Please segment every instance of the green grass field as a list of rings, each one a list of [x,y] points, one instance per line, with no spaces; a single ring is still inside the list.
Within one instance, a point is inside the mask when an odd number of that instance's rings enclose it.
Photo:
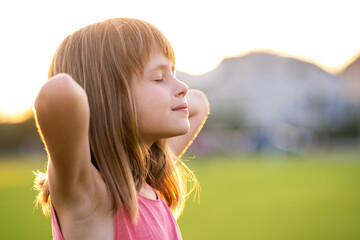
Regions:
[[[329,154],[311,154],[306,157],[291,156],[287,157],[260,155],[236,157],[215,156],[196,158],[188,161],[188,166],[195,172],[201,185],[200,203],[192,201],[193,195],[189,198],[184,213],[179,220],[179,225],[184,239],[219,239],[262,240],[267,239],[282,240],[292,240],[301,239],[305,240],[336,239],[342,240],[351,239],[360,239],[360,153],[337,152]],[[51,227],[50,218],[42,217],[40,209],[34,210],[33,202],[35,193],[32,189],[33,176],[32,171],[44,169],[45,157],[40,157],[36,160],[28,158],[3,158],[0,161],[0,240],[17,239],[51,239]]]

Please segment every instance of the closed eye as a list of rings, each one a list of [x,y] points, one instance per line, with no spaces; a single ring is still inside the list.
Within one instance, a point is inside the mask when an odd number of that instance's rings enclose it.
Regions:
[[[158,79],[153,80],[157,82],[161,82],[165,79],[163,78],[158,78],[160,79]]]

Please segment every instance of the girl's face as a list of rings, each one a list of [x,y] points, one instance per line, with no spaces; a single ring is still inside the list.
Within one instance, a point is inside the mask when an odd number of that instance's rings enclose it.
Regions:
[[[190,125],[188,118],[188,105],[185,97],[189,87],[184,83],[176,79],[174,75],[175,70],[173,64],[162,54],[158,52],[153,52],[150,56],[149,62],[144,67],[144,71],[141,78],[133,77],[131,84],[132,92],[134,96],[137,109],[137,114],[140,134],[144,142],[150,145],[159,139],[172,137],[184,134],[188,132]]]

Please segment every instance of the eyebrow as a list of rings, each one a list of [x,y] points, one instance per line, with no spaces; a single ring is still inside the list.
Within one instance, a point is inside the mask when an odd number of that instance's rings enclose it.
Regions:
[[[166,64],[160,64],[158,65],[157,65],[154,67],[146,71],[146,73],[152,72],[159,69],[163,70],[167,70],[169,66]],[[172,63],[171,65],[171,71],[174,72],[175,72],[175,67]]]

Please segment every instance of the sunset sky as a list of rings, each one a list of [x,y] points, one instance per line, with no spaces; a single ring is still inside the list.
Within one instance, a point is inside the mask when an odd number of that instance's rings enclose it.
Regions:
[[[147,1],[73,0],[51,1],[21,0],[19,1],[6,1],[0,4],[0,21],[1,27],[0,50],[0,115],[16,115],[31,107],[39,88],[46,82],[48,66],[55,49],[68,34],[88,24],[114,17],[131,17],[143,19],[157,26],[168,38],[175,49],[177,69],[193,74],[199,74],[212,70],[224,57],[243,55],[252,50],[267,50],[289,56],[294,56],[317,64],[329,72],[336,72],[340,70],[360,53],[360,41],[358,1],[341,0],[337,1],[325,0],[251,0],[243,1],[209,0]]]

